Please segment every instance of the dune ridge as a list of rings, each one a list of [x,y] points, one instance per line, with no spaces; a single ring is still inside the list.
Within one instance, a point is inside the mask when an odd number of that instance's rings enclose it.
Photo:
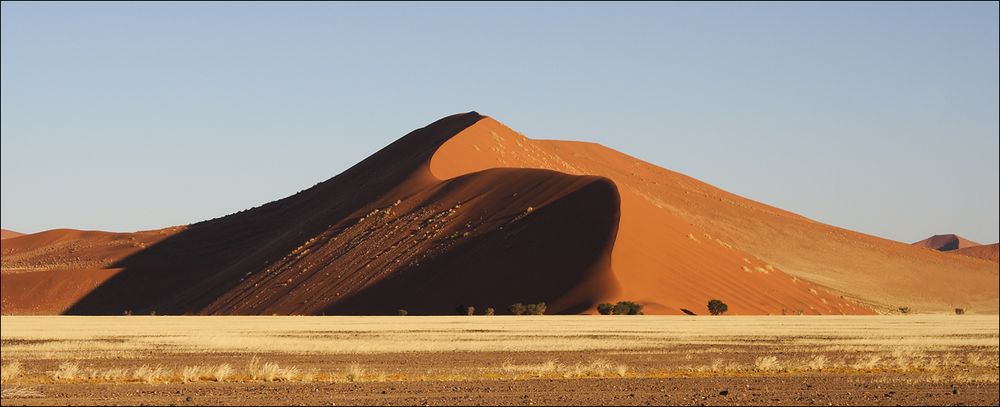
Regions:
[[[988,260],[994,262],[998,262],[1000,259],[1000,243],[993,243],[995,244],[989,244],[962,248],[949,252],[957,255],[961,255]]]
[[[472,112],[447,117],[410,133],[342,173],[298,194],[224,217],[160,231],[101,235],[70,232],[4,241],[2,311],[6,313],[119,314],[124,312],[182,314],[386,314],[403,308],[414,314],[448,314],[459,304],[504,309],[509,303],[546,301],[552,314],[592,312],[597,303],[630,300],[644,303],[649,314],[681,314],[683,309],[702,313],[709,298],[722,298],[734,314],[864,314],[905,304],[922,313],[962,306],[972,312],[997,312],[997,263],[961,256],[949,256],[840,229],[728,193],[680,174],[643,162],[597,144],[528,139],[491,118]],[[926,286],[947,277],[958,289]],[[80,290],[45,289],[79,281]],[[66,262],[70,250],[86,262]]]

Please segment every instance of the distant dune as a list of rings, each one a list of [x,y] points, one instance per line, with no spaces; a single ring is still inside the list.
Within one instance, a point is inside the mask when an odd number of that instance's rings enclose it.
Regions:
[[[21,233],[5,229],[0,229],[0,240],[22,236],[23,234]]]
[[[981,246],[981,244],[961,237],[954,234],[945,234],[941,235],[935,235],[921,241],[913,243],[913,245],[918,246],[925,247],[940,251],[948,251],[977,246]]]
[[[866,314],[906,306],[918,312],[944,312],[959,307],[978,313],[998,312],[998,263],[970,257],[949,255],[836,228],[714,188],[709,185],[596,144],[528,139],[489,117],[473,112],[450,116],[408,134],[339,175],[295,195],[231,215],[183,227],[132,234],[66,231],[50,236],[12,240],[3,247],[3,313],[95,314],[147,313],[242,314],[388,314],[404,308],[412,314],[449,314],[460,304],[503,311],[510,303],[546,301],[550,313],[592,313],[598,303],[628,300],[644,303],[648,314],[704,313],[707,301],[716,297],[728,303],[730,314]],[[85,289],[52,289],[60,285]]]
[[[1000,243],[991,244],[975,246],[958,249],[951,252],[955,254],[979,258],[997,262],[1000,260]]]

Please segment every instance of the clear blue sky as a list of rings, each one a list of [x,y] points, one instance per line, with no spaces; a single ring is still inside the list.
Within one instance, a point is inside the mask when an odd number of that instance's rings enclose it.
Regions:
[[[208,219],[284,197],[337,174],[407,132],[449,114],[473,110],[490,115],[530,137],[594,141],[739,194],[834,225],[897,240],[914,241],[936,233],[956,233],[984,243],[998,241],[1000,167],[997,3],[660,4],[334,4],[330,3],[170,4],[38,4],[2,3],[2,226],[27,233],[60,227],[125,231],[156,228]]]

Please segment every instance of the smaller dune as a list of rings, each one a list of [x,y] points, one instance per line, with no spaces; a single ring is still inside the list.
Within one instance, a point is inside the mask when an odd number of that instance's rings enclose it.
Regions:
[[[914,246],[918,246],[925,247],[940,251],[949,251],[973,247],[976,246],[981,246],[981,244],[964,238],[954,234],[944,234],[942,235],[935,235],[923,240],[913,243]]]
[[[2,240],[16,237],[24,235],[25,234],[17,232],[10,230],[4,229],[0,229],[0,240]]]

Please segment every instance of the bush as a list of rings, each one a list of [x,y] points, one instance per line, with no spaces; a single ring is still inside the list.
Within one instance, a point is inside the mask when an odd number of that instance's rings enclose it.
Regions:
[[[643,306],[634,302],[630,301],[621,301],[614,305],[614,313],[618,315],[642,315]]]
[[[487,307],[484,312],[484,315],[491,316],[495,315],[495,311],[493,307]]]
[[[530,315],[544,315],[547,306],[544,302],[540,302],[536,304],[529,304],[525,306],[525,314]]]
[[[965,312],[964,308],[955,308],[954,311],[956,315],[964,315],[965,313]]]
[[[728,305],[717,299],[713,299],[709,301],[707,306],[709,311],[713,315],[719,315],[723,314],[728,311]]]
[[[643,315],[643,305],[630,301],[620,301],[616,304],[606,303],[599,304],[597,308],[599,313],[602,315]]]
[[[476,308],[472,306],[460,305],[456,308],[456,312],[460,315],[467,315],[469,316],[474,315],[475,309]]]
[[[516,303],[509,306],[508,309],[509,312],[514,315],[521,315],[525,314],[526,310],[526,308],[523,304],[519,303]]]
[[[909,314],[911,311],[912,310],[908,307],[901,307],[898,309],[901,314]]]
[[[397,315],[400,316],[406,316],[408,315],[408,311],[404,309],[401,309],[397,310]]]
[[[610,303],[602,303],[597,306],[597,311],[602,315],[612,315],[614,312],[614,305]]]

